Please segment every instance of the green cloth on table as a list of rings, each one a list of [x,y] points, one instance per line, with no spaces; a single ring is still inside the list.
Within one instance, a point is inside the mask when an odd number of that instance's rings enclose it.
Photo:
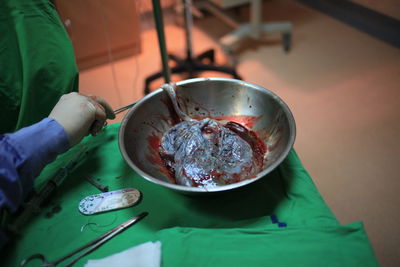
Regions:
[[[0,103],[1,108],[0,117],[0,133],[11,132],[35,123],[48,116],[54,106],[63,94],[78,90],[78,72],[74,57],[72,44],[52,4],[47,0],[1,0],[0,5]]]
[[[230,264],[247,262],[252,266],[279,265],[279,259],[282,267],[292,259],[282,259],[293,254],[292,263],[298,260],[298,265],[307,266],[327,264],[327,260],[341,259],[340,264],[350,266],[359,260],[360,265],[377,265],[367,237],[361,225],[340,226],[338,222],[319,194],[314,184],[293,150],[279,167],[261,180],[235,191],[208,197],[196,197],[183,195],[151,183],[139,176],[124,161],[118,149],[118,134],[119,124],[108,125],[97,137],[86,137],[83,142],[60,157],[45,169],[35,182],[38,189],[57,169],[66,165],[68,160],[83,148],[88,151],[83,161],[68,177],[42,212],[30,221],[23,230],[21,237],[8,247],[3,257],[8,266],[15,266],[20,260],[34,253],[44,253],[49,260],[56,259],[99,236],[99,235],[144,211],[150,212],[148,216],[78,262],[75,266],[83,266],[88,259],[102,258],[148,241],[162,240],[162,252],[163,266],[242,266]],[[79,201],[89,195],[100,193],[97,189],[84,180],[84,175],[90,175],[104,185],[108,185],[111,190],[133,187],[139,189],[143,195],[141,202],[133,207],[91,216],[82,215],[78,210]],[[274,220],[275,216],[279,222],[285,223],[287,227],[280,227]],[[81,227],[89,222],[99,225],[90,224],[81,233]],[[248,251],[262,251],[263,255],[252,254]],[[288,255],[282,256],[285,248],[289,251]],[[208,252],[208,248],[214,248],[213,252]],[[335,261],[329,265],[337,265]],[[210,261],[215,259],[215,265]]]
[[[345,266],[377,266],[372,250],[361,223],[355,223],[345,226],[289,227],[285,229],[222,229],[218,230],[185,228],[174,228],[160,231],[159,236],[162,243],[162,258],[164,267],[185,266],[228,266],[232,267],[251,266]]]

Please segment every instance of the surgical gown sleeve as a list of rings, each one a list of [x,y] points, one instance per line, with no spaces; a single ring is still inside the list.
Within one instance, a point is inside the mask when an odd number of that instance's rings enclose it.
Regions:
[[[12,134],[0,135],[0,216],[6,208],[10,213],[15,212],[33,186],[33,181],[35,177],[39,175],[44,166],[52,161],[60,154],[66,151],[69,146],[69,140],[64,128],[53,119],[47,118],[31,126],[22,129]],[[4,245],[8,239],[6,234],[0,227],[0,250]]]
[[[0,210],[7,209],[10,213],[15,212],[33,186],[33,181],[35,177],[39,175],[44,166],[54,160],[60,154],[66,151],[69,146],[69,140],[64,128],[53,119],[47,118],[31,126],[22,129],[14,133],[10,134],[0,135]]]

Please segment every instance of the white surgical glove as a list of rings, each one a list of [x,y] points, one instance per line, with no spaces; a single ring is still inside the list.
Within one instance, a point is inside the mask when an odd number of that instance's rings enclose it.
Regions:
[[[87,96],[74,92],[62,96],[51,112],[49,118],[55,119],[65,130],[69,138],[71,148],[72,147],[81,141],[83,137],[89,134],[96,135],[106,123],[106,119],[114,119],[115,117],[112,109],[104,99],[96,96]]]

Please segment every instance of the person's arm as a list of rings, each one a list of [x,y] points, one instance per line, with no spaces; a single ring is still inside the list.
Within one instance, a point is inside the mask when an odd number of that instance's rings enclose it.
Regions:
[[[34,178],[38,175],[45,165],[51,162],[60,154],[80,142],[82,138],[90,133],[94,135],[101,129],[107,119],[112,119],[115,117],[111,108],[103,99],[95,96],[86,96],[75,93],[71,93],[66,95],[63,95],[50,114],[48,118],[44,119],[40,122],[29,127],[24,128],[12,134],[7,134],[0,136],[0,210],[6,209],[12,213],[16,210],[32,187]]]
[[[54,160],[56,156],[66,151],[69,146],[69,139],[63,127],[53,119],[47,118],[31,126],[21,129],[15,133],[11,134],[0,135],[0,215],[3,220],[4,212],[11,213],[15,212],[22,203],[33,186],[34,179],[40,172],[45,165]],[[3,229],[0,229],[0,249],[5,244],[8,238]]]
[[[34,178],[38,175],[45,165],[52,161],[60,154],[66,151],[69,147],[69,139],[63,127],[53,119],[47,118],[31,126],[22,129],[12,134],[7,134],[0,136],[0,209],[6,208],[10,213],[15,212],[32,187]]]
[[[16,211],[28,193],[32,189],[34,179],[46,165],[55,159],[58,155],[63,153],[71,147],[80,142],[82,138],[90,133],[95,135],[101,130],[107,119],[114,119],[115,116],[110,106],[101,98],[94,96],[86,96],[75,93],[71,93],[66,95],[63,95],[50,114],[49,117],[31,126],[21,129],[14,133],[10,134],[0,135],[0,217],[6,209],[8,213],[12,213]],[[0,249],[6,240],[5,233],[0,228]]]

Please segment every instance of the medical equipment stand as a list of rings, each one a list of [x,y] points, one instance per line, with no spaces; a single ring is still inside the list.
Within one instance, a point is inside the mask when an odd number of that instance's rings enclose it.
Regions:
[[[282,33],[284,51],[287,52],[291,49],[291,34],[293,26],[292,23],[284,21],[278,22],[262,23],[262,0],[251,0],[250,13],[250,23],[239,24],[231,18],[225,14],[212,4],[207,1],[200,1],[197,5],[198,8],[203,8],[221,19],[222,21],[236,29],[230,33],[222,37],[219,41],[225,52],[232,53],[233,48],[242,40],[249,37],[257,40],[262,38],[263,34]]]
[[[163,26],[162,12],[159,0],[153,0],[153,9],[160,48],[161,57],[162,59],[163,71],[152,75],[146,78],[145,83],[144,94],[150,93],[150,83],[155,80],[163,76],[166,84],[170,82],[170,77],[171,73],[188,73],[190,78],[195,78],[197,73],[205,71],[215,71],[229,74],[237,79],[241,79],[234,68],[230,67],[220,66],[215,65],[214,50],[208,50],[193,58],[192,41],[192,34],[191,36],[193,19],[190,9],[191,0],[184,0],[184,14],[186,45],[186,58],[182,59],[174,55],[167,54],[166,50]],[[169,58],[178,64],[170,69],[168,65],[168,58]],[[210,63],[203,63],[204,59],[208,59]]]

